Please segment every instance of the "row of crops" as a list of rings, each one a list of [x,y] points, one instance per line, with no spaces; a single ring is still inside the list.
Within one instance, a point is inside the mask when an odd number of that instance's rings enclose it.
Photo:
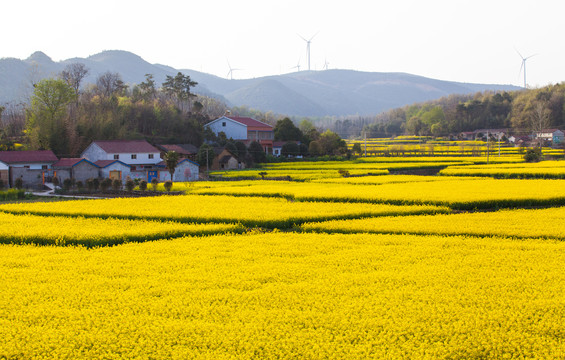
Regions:
[[[184,190],[186,195],[0,204],[0,359],[135,359],[218,359],[251,358],[365,359],[369,358],[432,359],[565,358],[563,322],[565,315],[565,180],[542,178],[522,179],[479,176],[463,169],[512,171],[527,168],[542,170],[560,168],[561,162],[530,165],[515,159],[486,164],[482,159],[445,157],[431,161],[415,158],[405,161],[362,159],[349,163],[279,163],[256,171],[296,173],[297,181],[260,179],[250,175],[248,180],[175,183],[174,190]],[[388,175],[397,167],[441,164],[440,176]],[[343,166],[352,173],[350,177],[338,172]]]

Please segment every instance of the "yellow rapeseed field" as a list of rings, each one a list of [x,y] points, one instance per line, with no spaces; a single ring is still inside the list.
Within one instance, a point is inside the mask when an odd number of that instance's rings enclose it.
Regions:
[[[565,242],[551,240],[358,234],[352,235],[274,233],[252,235],[193,237],[91,249],[77,247],[41,247],[26,245],[0,245],[0,358],[8,359],[354,359],[565,359],[563,319],[565,315]]]
[[[548,180],[534,179],[530,180],[510,179],[466,179],[446,181],[438,181],[395,183],[375,185],[303,183],[272,181],[262,181],[251,185],[214,188],[214,187],[196,189],[193,193],[210,194],[218,194],[254,196],[280,196],[302,201],[341,201],[383,203],[406,204],[431,204],[447,206],[457,209],[494,208],[540,205],[565,205],[565,180]]]
[[[436,235],[503,236],[521,238],[545,238],[565,240],[565,207],[558,208],[505,210],[486,212],[413,216],[371,218],[348,220],[336,220],[302,224],[301,229],[308,231],[318,231],[332,233],[386,233]]]
[[[17,215],[0,212],[0,243],[59,245],[77,244],[90,247],[94,246],[113,245],[128,242],[136,242],[189,235],[200,235],[215,234],[227,232],[241,232],[245,229],[240,225],[230,224],[184,224],[168,221],[163,222],[142,220],[144,219],[133,220],[86,218],[80,216],[72,218],[59,216],[40,216],[27,214]]]
[[[239,223],[248,226],[287,228],[308,221],[320,221],[324,220],[405,214],[449,212],[448,208],[431,205],[417,206],[402,206],[362,203],[354,204],[340,203],[292,202],[282,198],[270,198],[250,197],[188,195],[184,196],[167,196],[86,200],[67,202],[12,204],[0,204],[0,211],[20,214],[25,213],[41,215],[108,217],[127,219],[172,220],[180,222],[198,222]]]

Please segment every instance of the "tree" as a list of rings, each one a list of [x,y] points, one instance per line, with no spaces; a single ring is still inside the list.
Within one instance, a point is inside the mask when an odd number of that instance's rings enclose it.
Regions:
[[[174,173],[179,161],[179,155],[177,152],[173,151],[168,151],[164,156],[164,160],[166,164],[166,166],[170,174],[171,178],[171,183],[173,180]]]
[[[311,141],[308,148],[310,156],[319,156],[323,154],[323,150],[322,147],[318,141]]]
[[[281,151],[281,155],[285,157],[292,156],[292,157],[296,156],[300,154],[300,149],[299,145],[294,142],[288,142],[285,143],[282,147]]]
[[[347,152],[347,146],[344,140],[342,140],[338,134],[330,130],[326,130],[325,132],[320,135],[319,142],[321,146],[324,153],[328,155],[339,154],[343,154]]]
[[[96,82],[96,86],[98,93],[104,97],[110,97],[113,95],[118,94],[125,90],[128,87],[123,82],[119,73],[113,73],[109,71],[102,74],[97,78]]]
[[[543,102],[538,102],[535,106],[532,113],[531,118],[531,129],[534,134],[538,139],[538,146],[541,148],[543,145],[543,138],[539,135],[543,132],[549,128],[550,124],[550,113]]]
[[[359,143],[355,143],[352,148],[352,151],[356,154],[360,155],[362,152],[361,144]]]
[[[190,112],[190,98],[191,98],[197,95],[191,93],[190,89],[198,84],[197,82],[191,80],[190,76],[184,75],[180,72],[174,77],[167,75],[166,80],[162,85],[164,93],[171,97],[175,98],[177,102],[177,106],[184,112],[184,103],[188,101]]]
[[[287,116],[286,118],[277,121],[274,130],[274,136],[276,140],[283,141],[302,141],[303,135],[302,131],[297,127],[294,124]]]
[[[83,79],[89,74],[89,69],[82,63],[72,63],[67,65],[61,73],[61,78],[74,90],[77,101],[80,90],[80,86]]]
[[[197,154],[198,162],[198,163],[203,165],[206,166],[211,166],[215,157],[215,154],[214,149],[211,145],[207,144],[203,144],[199,149]]]
[[[156,95],[156,91],[155,82],[153,79],[153,75],[151,74],[145,74],[146,80],[146,81],[139,84],[139,88],[141,93],[141,97],[146,100],[154,99]]]
[[[249,146],[248,151],[251,155],[255,163],[261,163],[266,161],[266,154],[262,146],[259,142],[255,141],[252,141]]]
[[[65,81],[58,79],[45,79],[36,84],[31,100],[31,106],[28,110],[26,118],[26,133],[31,149],[51,149],[57,154],[68,154],[68,137],[65,132],[65,120],[67,116],[68,105],[75,99],[75,92]]]

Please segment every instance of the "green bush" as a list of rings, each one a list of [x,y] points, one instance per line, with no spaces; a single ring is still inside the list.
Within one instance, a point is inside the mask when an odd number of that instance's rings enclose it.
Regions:
[[[107,191],[112,185],[112,180],[108,178],[106,178],[102,180],[100,184],[100,187],[102,191],[103,192]]]
[[[129,179],[126,182],[125,186],[128,192],[132,192],[135,186],[135,182],[133,180]]]
[[[141,191],[145,191],[147,190],[147,186],[148,184],[146,180],[142,180],[142,182],[141,180],[139,184],[139,188]]]
[[[168,180],[164,182],[164,186],[166,190],[166,191],[170,192],[172,188],[173,184],[173,182],[169,180]]]
[[[122,187],[122,181],[119,179],[114,179],[112,182],[112,187],[114,191],[119,191]]]
[[[14,184],[16,189],[22,189],[23,187],[23,180],[22,178],[18,178],[15,180],[15,184]]]
[[[538,162],[542,160],[542,155],[541,148],[532,148],[534,149],[529,149],[525,152],[524,156],[524,160],[527,162]]]
[[[152,186],[153,190],[153,191],[157,191],[158,184],[159,182],[157,178],[153,178],[151,181]]]

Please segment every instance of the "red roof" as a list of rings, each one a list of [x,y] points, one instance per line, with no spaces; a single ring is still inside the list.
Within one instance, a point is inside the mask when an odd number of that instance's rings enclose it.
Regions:
[[[101,168],[103,168],[108,166],[116,162],[117,162],[125,166],[130,167],[130,165],[124,163],[118,160],[99,160],[95,162],[94,163],[94,164]]]
[[[160,145],[160,148],[161,147],[167,151],[174,151],[180,154],[185,155],[192,155],[197,153],[199,149],[192,145],[185,145],[184,147],[180,145],[176,144],[166,144],[164,145]],[[187,149],[191,146],[192,150]]]
[[[61,158],[61,159],[52,165],[55,167],[72,167],[79,163],[80,162],[87,159],[81,158]]]
[[[156,148],[144,140],[106,140],[102,141],[98,141],[92,142],[97,145],[107,153],[159,153],[160,151]]]
[[[258,128],[263,128],[266,130],[273,130],[273,126],[248,117],[244,117],[226,116],[228,118],[235,121],[243,124],[249,127]]]
[[[50,150],[38,150],[36,151],[0,151],[0,161],[1,161],[7,164],[20,163],[54,163],[58,161],[58,159],[54,153]]]

